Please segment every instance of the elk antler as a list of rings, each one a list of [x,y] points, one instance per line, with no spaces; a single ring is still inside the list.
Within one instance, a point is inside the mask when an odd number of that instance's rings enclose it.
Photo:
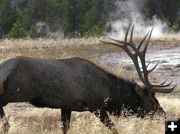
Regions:
[[[134,26],[133,24],[131,32],[130,34],[130,38],[128,42],[128,36],[130,29],[131,25],[129,25],[129,26],[126,33],[124,41],[122,41],[110,38],[113,42],[101,41],[102,42],[108,44],[114,45],[119,47],[123,49],[129,56],[132,60],[135,66],[135,67],[140,79],[143,83],[147,89],[148,90],[152,92],[168,93],[172,92],[175,87],[171,85],[172,81],[168,83],[167,84],[167,80],[159,84],[151,84],[148,77],[151,72],[157,67],[158,63],[151,68],[152,69],[147,69],[150,63],[147,66],[146,63],[145,58],[147,49],[150,41],[151,36],[153,29],[153,28],[148,32],[136,48],[135,44],[133,42],[133,36]],[[145,45],[141,52],[141,48],[144,43]],[[134,51],[134,53],[131,52],[130,49]],[[141,71],[140,65],[141,65],[142,69]],[[146,43],[143,42],[146,40]],[[138,61],[139,58],[140,63]]]

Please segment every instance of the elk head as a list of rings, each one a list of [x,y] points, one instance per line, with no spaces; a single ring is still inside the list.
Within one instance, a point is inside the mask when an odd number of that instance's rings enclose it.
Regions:
[[[149,74],[157,67],[158,63],[156,65],[149,69],[150,62],[149,64],[147,64],[145,59],[146,53],[149,43],[153,28],[150,30],[140,42],[138,45],[135,45],[133,41],[133,36],[134,24],[132,27],[130,34],[129,41],[128,39],[128,35],[130,30],[131,25],[130,25],[127,30],[124,41],[114,39],[110,38],[111,42],[105,41],[101,41],[106,44],[110,44],[121,48],[126,52],[133,62],[137,72],[140,79],[143,84],[143,86],[140,86],[140,85],[136,83],[135,89],[134,89],[141,99],[141,109],[146,113],[152,112],[152,113],[156,112],[165,113],[161,106],[160,105],[155,95],[156,92],[161,93],[168,93],[172,92],[175,87],[175,86],[172,85],[172,80],[171,82],[167,82],[167,80],[161,83],[155,84],[151,83],[149,79]]]

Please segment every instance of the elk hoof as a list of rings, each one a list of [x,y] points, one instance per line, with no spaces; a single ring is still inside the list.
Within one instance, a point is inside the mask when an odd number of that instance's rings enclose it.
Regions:
[[[7,133],[10,127],[10,125],[7,121],[4,125],[4,133]]]
[[[10,127],[10,125],[7,120],[5,116],[2,120],[2,131],[5,133],[7,133]]]
[[[118,134],[118,133],[117,129],[113,127],[112,130],[112,134]]]

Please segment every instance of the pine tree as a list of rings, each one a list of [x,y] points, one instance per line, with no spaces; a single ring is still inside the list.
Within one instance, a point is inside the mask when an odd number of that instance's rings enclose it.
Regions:
[[[0,4],[1,2],[0,7],[0,36],[1,38],[6,36],[6,34],[10,31],[12,26],[13,26],[13,24],[16,20],[18,16],[17,17],[17,12],[15,7],[12,5],[11,4],[10,0],[0,0]]]
[[[144,14],[146,18],[151,19],[155,15],[159,18],[166,21],[168,23],[169,27],[174,27],[174,25],[177,25],[177,20],[178,16],[177,14],[180,8],[180,0],[145,0],[143,11]]]
[[[12,29],[11,30],[8,34],[8,38],[17,38],[15,39],[20,38],[24,38],[26,35],[25,31],[22,24],[21,24],[19,20],[17,20],[13,25]]]
[[[90,0],[92,1],[86,0],[64,0],[64,9],[65,13],[64,24],[64,30],[66,35],[69,36],[77,36],[96,35],[101,35],[103,32],[105,28],[106,20],[108,17],[107,12],[105,12],[104,7],[104,0]]]
[[[86,13],[84,19],[85,20],[85,24],[84,24],[86,29],[84,29],[85,34],[87,35],[91,35],[95,36],[100,35],[104,32],[105,28],[105,25],[108,18],[108,14],[105,10],[104,0],[92,0],[91,2],[91,6],[89,10]]]
[[[77,13],[76,4],[76,0],[64,0],[64,4],[63,2],[64,6],[65,15],[64,20],[64,30],[65,36],[69,36],[73,37],[76,36],[77,32],[78,32],[77,29],[78,31],[77,27],[78,23],[76,19],[77,18],[77,14],[75,13]]]
[[[25,26],[25,30],[29,32],[32,27],[33,26],[40,22],[44,22],[44,23],[48,24],[51,30],[54,31],[62,27],[63,27],[64,11],[63,4],[63,0],[22,0],[24,1],[15,6],[17,6],[21,13],[21,17],[23,22]]]

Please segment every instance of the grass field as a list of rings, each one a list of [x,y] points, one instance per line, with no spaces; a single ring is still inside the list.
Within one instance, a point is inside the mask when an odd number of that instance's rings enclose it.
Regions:
[[[0,40],[0,61],[20,55],[41,58],[65,58],[72,57],[76,56],[85,58],[90,60],[94,62],[100,66],[118,75],[123,77],[127,76],[127,71],[121,66],[117,66],[113,67],[108,65],[103,65],[99,63],[99,58],[102,54],[112,52],[116,52],[121,51],[113,46],[101,45],[98,38],[83,38],[81,39],[59,39],[55,40],[51,39],[25,40]],[[60,109],[36,108],[26,103],[12,103],[5,106],[5,112],[11,126],[8,133],[11,134],[57,134],[61,133],[60,114]],[[157,115],[152,119],[149,116],[143,119],[132,116],[126,118],[122,117],[119,118],[112,116],[111,117],[114,122],[119,133],[124,134],[163,134],[165,130],[164,124],[165,118]],[[111,134],[111,132],[92,114],[88,112],[84,112],[80,113],[76,112],[73,112],[72,115],[70,127],[69,134]],[[161,105],[167,114],[167,119],[176,119],[180,118],[180,88],[177,88],[173,93],[166,95],[161,94],[157,94],[157,97]],[[154,44],[165,47],[169,47],[173,44],[180,45],[180,39],[173,37],[169,39],[152,40]],[[137,78],[136,73],[130,73],[128,78]],[[3,133],[1,128],[0,132]]]

